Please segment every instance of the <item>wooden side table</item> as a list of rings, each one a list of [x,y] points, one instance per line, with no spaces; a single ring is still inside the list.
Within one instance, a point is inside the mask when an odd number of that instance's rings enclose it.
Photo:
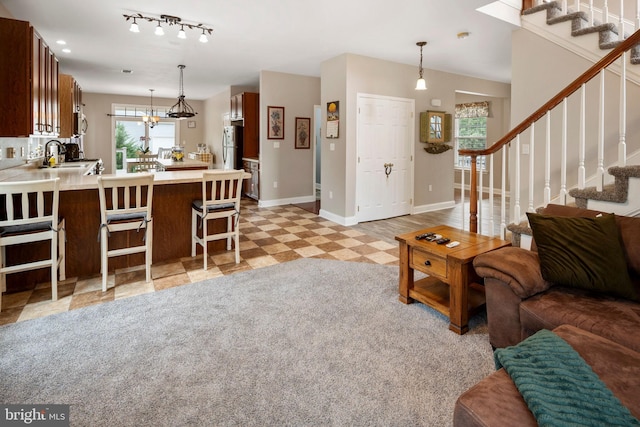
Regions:
[[[485,303],[484,288],[472,265],[473,259],[480,254],[511,245],[511,243],[500,239],[460,230],[444,225],[395,236],[399,242],[400,262],[399,287],[399,300],[407,305],[416,300],[435,309],[450,318],[449,329],[459,334],[467,333],[469,316],[475,314]],[[452,248],[425,240],[416,240],[416,235],[432,232],[461,243],[456,247]],[[414,269],[426,274],[429,276],[414,282]]]

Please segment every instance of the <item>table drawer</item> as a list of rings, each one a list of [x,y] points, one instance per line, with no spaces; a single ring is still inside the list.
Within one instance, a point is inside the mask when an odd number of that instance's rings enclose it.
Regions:
[[[438,276],[442,278],[447,278],[447,261],[446,259],[430,253],[421,251],[420,249],[414,247],[412,251],[412,256],[411,263],[413,268],[426,274]]]

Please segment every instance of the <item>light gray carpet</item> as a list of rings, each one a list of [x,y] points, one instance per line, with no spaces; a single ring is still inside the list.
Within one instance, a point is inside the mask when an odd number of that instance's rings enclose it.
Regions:
[[[448,320],[420,304],[404,305],[397,300],[398,267],[313,259],[302,259],[287,263],[1,327],[0,332],[0,403],[71,404],[71,422],[73,426],[165,425],[248,426],[284,425],[450,426],[457,396],[495,369],[483,316],[474,317],[470,332],[461,337],[448,330]]]

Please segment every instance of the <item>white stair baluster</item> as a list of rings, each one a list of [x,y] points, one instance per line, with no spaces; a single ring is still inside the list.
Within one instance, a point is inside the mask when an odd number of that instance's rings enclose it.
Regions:
[[[462,215],[462,230],[467,230],[466,226],[465,225],[469,217],[465,210],[465,171],[464,162],[463,160],[463,165],[461,168],[461,193]]]
[[[624,34],[625,29],[624,12],[624,0],[620,0],[620,10],[619,15],[618,32],[618,36],[620,41],[624,40],[625,36]]]
[[[478,234],[482,234],[483,212],[482,214],[483,208],[482,210],[483,205],[482,200],[483,202],[483,173],[481,165],[486,161],[485,156],[481,156],[477,158],[478,166],[476,172],[478,176],[477,182],[478,184],[478,201],[479,205],[477,222],[478,220]]]
[[[492,237],[495,236],[495,229],[493,208],[494,198],[494,185],[493,166],[494,168],[493,161],[494,156],[492,153],[489,157],[489,214],[488,218],[489,228],[489,232],[487,235]],[[487,160],[485,155],[485,166]]]
[[[586,134],[585,125],[586,127],[585,119],[586,85],[582,84],[580,91],[580,118],[579,141],[579,148],[578,171],[578,189],[585,189],[585,154]]]
[[[521,167],[520,144],[520,133],[516,137],[516,141],[515,148],[516,152],[515,165],[515,186],[514,205],[513,216],[514,214],[513,222],[518,223],[520,222],[521,211],[520,204],[520,185]]]
[[[618,166],[626,166],[626,116],[627,112],[626,91],[626,86],[627,54],[626,51],[620,58],[621,64],[620,95],[619,129],[618,159]]]
[[[604,136],[605,132],[604,128],[605,112],[605,68],[600,73],[600,78],[599,97],[600,101],[599,106],[598,136],[597,140],[598,148],[598,153],[596,177],[596,190],[600,192],[602,191],[604,183]]]
[[[502,239],[506,239],[506,192],[505,188],[506,178],[507,152],[506,148],[504,146],[501,151],[502,151],[502,168],[501,179],[501,206],[500,210],[501,212],[500,235]]]
[[[545,207],[550,201],[551,197],[550,181],[551,172],[551,164],[550,166],[551,158],[551,111],[549,110],[546,114],[546,124],[545,147],[545,168],[544,183],[543,198]]]
[[[530,137],[529,160],[529,190],[528,194],[529,196],[527,212],[534,212],[534,203],[535,181],[534,182],[535,172],[534,168],[535,164],[535,152],[534,148],[535,144],[535,121],[530,128]]]
[[[562,114],[561,157],[561,184],[559,198],[560,196],[560,203],[565,206],[567,202],[567,98],[564,98],[562,104]]]

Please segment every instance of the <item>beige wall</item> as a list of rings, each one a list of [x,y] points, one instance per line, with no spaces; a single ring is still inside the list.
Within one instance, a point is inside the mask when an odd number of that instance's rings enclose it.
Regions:
[[[431,99],[441,99],[442,105],[437,109],[452,113],[456,102],[456,91],[479,93],[498,98],[509,99],[511,85],[426,69],[425,74],[428,90],[423,92],[414,91],[417,76],[416,66],[401,64],[350,54],[346,54],[324,62],[321,69],[322,87],[322,105],[335,100],[340,100],[340,138],[330,141],[335,143],[336,151],[329,151],[328,142],[322,146],[322,209],[337,217],[345,218],[345,223],[353,222],[356,211],[355,198],[356,181],[356,152],[357,94],[362,93],[415,99],[416,107],[415,129],[414,210],[423,211],[453,201],[454,177],[453,150],[435,155],[427,153],[419,140],[419,112],[432,109]],[[334,200],[328,199],[328,191],[333,191]],[[323,135],[327,132],[323,124]],[[326,110],[322,118],[326,120]],[[427,190],[431,183],[432,191]]]
[[[8,18],[12,18],[13,20],[13,17],[9,11],[1,4],[0,5],[0,17]]]
[[[114,138],[114,125],[112,117],[108,116],[112,111],[112,105],[117,104],[124,104],[145,106],[149,104],[149,98],[145,97],[114,95],[107,94],[83,93],[84,113],[87,119],[88,125],[87,133],[84,137],[84,152],[86,158],[102,158],[105,168],[105,173],[114,173],[115,145]],[[196,122],[196,128],[188,128],[186,119],[177,121],[179,128],[179,143],[184,145],[185,153],[197,150],[197,144],[205,142],[204,132],[205,125],[204,102],[186,100],[198,114],[193,118],[188,120]],[[171,107],[178,99],[160,98],[154,98],[154,107]]]
[[[313,128],[313,106],[320,103],[320,78],[266,71],[261,71],[260,76],[260,178],[261,182],[260,195],[261,204],[277,204],[315,199],[313,167],[313,149],[295,149],[295,117],[311,118]],[[267,119],[267,106],[279,106],[285,108],[284,139],[274,140],[267,139],[268,120]]]
[[[230,106],[230,91],[226,90],[204,101],[204,111],[203,115],[204,129],[204,141],[214,155],[214,168],[223,168],[222,143],[222,137],[224,122],[224,118],[228,117]]]

